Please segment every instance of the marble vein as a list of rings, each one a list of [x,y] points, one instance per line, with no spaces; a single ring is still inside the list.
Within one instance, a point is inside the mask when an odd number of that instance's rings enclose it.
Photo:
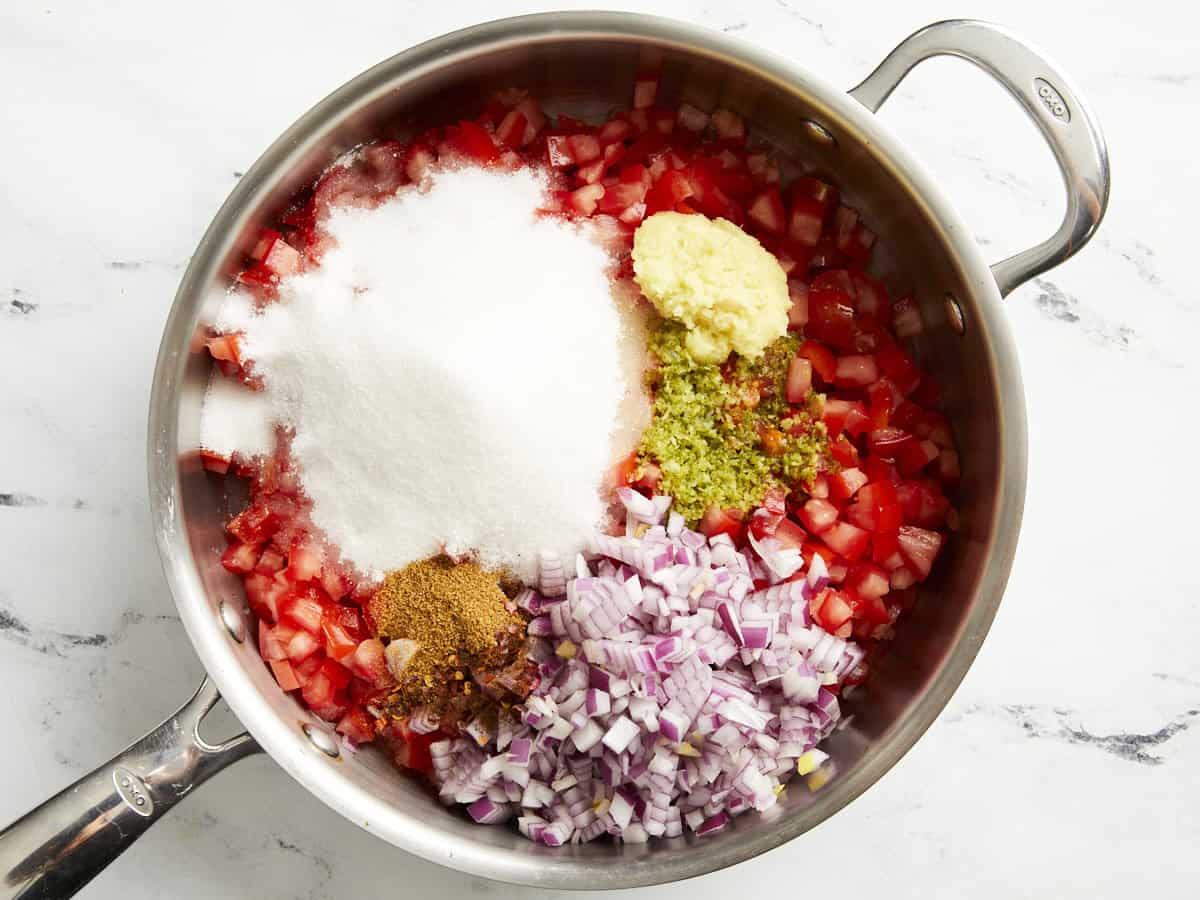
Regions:
[[[1160,728],[1149,732],[1120,732],[1105,734],[1097,734],[1078,723],[1078,713],[1073,710],[1036,704],[1005,704],[991,705],[975,704],[947,720],[956,722],[974,715],[1001,716],[1017,724],[1028,738],[1037,739],[1047,738],[1061,740],[1073,745],[1090,746],[1129,762],[1145,765],[1157,766],[1167,762],[1165,758],[1150,752],[1195,725],[1200,713],[1200,708],[1189,708],[1172,718]]]
[[[0,596],[0,639],[48,656],[65,657],[80,649],[106,649],[122,642],[127,638],[130,627],[147,621],[147,614],[134,610],[128,610],[121,614],[118,627],[111,632],[79,633],[36,627],[22,618]],[[152,617],[155,622],[173,624],[179,621],[178,616],[161,614]]]

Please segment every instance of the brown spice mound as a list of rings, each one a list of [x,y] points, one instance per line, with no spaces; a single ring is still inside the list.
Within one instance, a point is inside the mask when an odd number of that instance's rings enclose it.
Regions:
[[[471,561],[456,562],[443,555],[414,563],[389,574],[367,607],[378,636],[386,642],[406,638],[420,645],[401,674],[398,686],[384,706],[391,717],[404,717],[421,706],[442,717],[445,731],[480,714],[494,720],[496,705],[507,706],[525,697],[532,685],[532,665],[526,661],[526,620],[502,588],[504,574],[488,571]]]

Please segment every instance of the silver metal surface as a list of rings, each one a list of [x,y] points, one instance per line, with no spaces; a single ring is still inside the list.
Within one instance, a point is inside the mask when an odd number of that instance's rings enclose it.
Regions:
[[[328,729],[311,723],[306,723],[300,728],[312,745],[327,756],[335,758],[340,755],[340,750],[337,742]]]
[[[243,612],[228,601],[224,601],[219,604],[219,615],[230,637],[239,643],[245,641],[246,631],[245,619]]]
[[[953,20],[936,23],[918,31],[897,46],[864,81],[849,92],[872,111],[876,111],[915,65],[934,56],[951,55],[972,62],[993,77],[1014,96],[1037,126],[1053,151],[1067,190],[1067,210],[1061,226],[1048,240],[991,266],[1002,297],[1026,281],[1070,258],[1089,240],[1105,214],[1110,192],[1110,172],[1106,144],[1096,119],[1069,78],[1035,48],[998,25],[972,20]]]
[[[198,734],[199,723],[220,697],[215,686],[206,678],[194,696],[169,718],[130,747],[0,832],[0,899],[53,900],[70,897],[118,856],[161,816],[199,785],[232,763],[261,750],[247,733],[218,745],[207,744]]]
[[[989,60],[996,49],[971,23],[935,26],[938,41],[913,37],[850,96],[789,61],[727,36],[669,20],[623,13],[548,13],[488,23],[421,44],[370,69],[319,103],[274,143],[244,176],[212,222],[185,273],[165,328],[154,379],[149,426],[149,476],[152,508],[164,570],[187,631],[221,694],[261,746],[298,782],[353,822],[406,851],[454,869],[493,879],[559,888],[617,888],[681,880],[749,859],[816,826],[869,787],[905,753],[939,713],[972,663],[997,608],[1015,549],[1026,486],[1026,426],[1022,385],[997,283],[955,210],[925,170],[862,104],[879,103],[917,60],[940,51]],[[659,103],[732,108],[781,153],[836,178],[893,255],[878,259],[881,277],[912,290],[927,325],[915,342],[919,358],[938,376],[957,433],[963,476],[958,498],[960,524],[925,592],[875,677],[845,703],[853,722],[827,742],[840,774],[818,794],[793,789],[771,814],[741,816],[726,832],[699,840],[690,835],[636,846],[599,842],[553,849],[530,843],[508,828],[476,826],[369,747],[351,756],[319,753],[313,716],[278,688],[252,642],[233,642],[220,603],[241,587],[219,564],[224,522],[241,501],[226,481],[206,474],[197,457],[200,407],[211,364],[196,342],[261,229],[334,158],[362,141],[381,136],[406,137],[421,125],[474,114],[490,90],[514,85],[529,88],[554,111],[592,117],[629,102],[635,73],[647,51],[663,59]],[[0,840],[0,860],[27,859],[9,884],[64,884],[57,893],[16,893],[9,896],[67,896],[180,797],[223,765],[257,748],[245,735],[219,748],[204,748],[190,726],[184,748],[190,755],[167,787],[141,754],[142,744],[163,745],[162,728],[124,754],[112,763],[13,826]],[[1091,121],[1076,93],[1048,67],[1038,74],[1055,91],[1046,114]],[[1005,290],[1063,254],[1059,247],[1035,263],[1001,264],[1000,281]],[[961,338],[947,320],[946,295],[956,296],[972,327]],[[216,691],[204,688],[180,714],[210,707]],[[1106,169],[1096,191],[1095,225],[1107,194]],[[818,122],[832,140],[816,141],[804,121]],[[176,731],[168,730],[167,759],[178,759]],[[964,50],[946,43],[957,33],[970,40]],[[108,837],[92,849],[92,832]]]

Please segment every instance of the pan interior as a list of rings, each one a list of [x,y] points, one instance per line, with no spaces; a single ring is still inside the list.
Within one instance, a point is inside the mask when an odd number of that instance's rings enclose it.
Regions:
[[[1015,370],[1004,376],[1017,386],[1016,397],[1001,395],[1001,371],[1015,365],[997,314],[998,296],[952,214],[921,188],[911,163],[854,102],[803,72],[725,38],[660,20],[583,14],[492,23],[413,50],[372,69],[312,110],[257,162],[219,214],[184,277],[160,358],[157,420],[151,423],[154,498],[164,526],[163,555],[186,623],[203,659],[239,716],[286,769],[348,817],[394,843],[431,860],[489,877],[548,886],[613,887],[661,882],[703,873],[764,851],[820,822],[876,780],[916,739],[949,698],[983,638],[1007,575],[1023,486],[1024,422]],[[945,407],[955,426],[964,477],[956,501],[961,523],[890,652],[868,683],[844,702],[852,722],[827,743],[840,775],[817,795],[796,784],[770,814],[741,816],[731,830],[698,842],[689,836],[627,847],[605,840],[553,850],[531,844],[507,827],[481,827],[437,803],[428,788],[404,776],[372,748],[331,760],[311,750],[299,726],[317,721],[275,685],[253,642],[234,644],[218,625],[218,602],[243,603],[240,586],[218,563],[225,521],[243,499],[227,482],[202,472],[196,460],[200,406],[210,365],[193,337],[204,330],[259,228],[269,224],[296,191],[308,185],[331,160],[366,139],[408,136],[425,127],[475,115],[492,90],[518,85],[543,99],[548,110],[594,119],[630,102],[635,74],[648,58],[661,55],[663,74],[658,103],[672,108],[684,100],[706,111],[725,106],[743,115],[753,130],[798,167],[832,175],[880,238],[875,267],[893,291],[911,291],[924,312],[925,330],[915,341],[917,356],[943,385]],[[960,337],[947,320],[946,295],[957,297],[967,323]]]

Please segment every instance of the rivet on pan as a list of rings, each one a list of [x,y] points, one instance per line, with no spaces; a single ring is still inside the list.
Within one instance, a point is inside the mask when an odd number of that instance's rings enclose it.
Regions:
[[[307,724],[303,724],[302,729],[305,735],[316,748],[327,755],[335,758],[340,755],[340,750],[335,740],[327,730]]]
[[[801,126],[808,136],[811,139],[818,143],[829,145],[836,145],[837,141],[833,134],[829,130],[819,123],[810,119],[801,119]]]
[[[244,619],[240,611],[229,603],[222,601],[219,608],[221,621],[232,638],[239,643],[244,642],[246,634]]]
[[[956,335],[961,336],[965,334],[965,318],[958,300],[951,294],[947,294],[945,298],[947,318],[951,329]]]

